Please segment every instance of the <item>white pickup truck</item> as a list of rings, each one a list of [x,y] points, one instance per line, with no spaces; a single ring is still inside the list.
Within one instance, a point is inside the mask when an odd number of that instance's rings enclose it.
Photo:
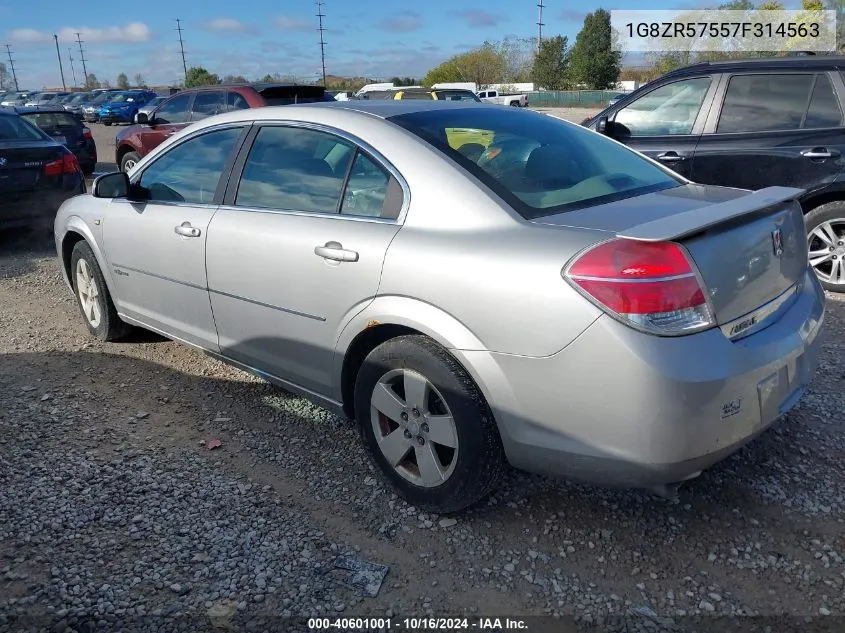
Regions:
[[[528,101],[527,95],[519,93],[501,93],[495,90],[478,91],[477,95],[483,102],[494,103],[502,105],[517,107],[528,107]]]

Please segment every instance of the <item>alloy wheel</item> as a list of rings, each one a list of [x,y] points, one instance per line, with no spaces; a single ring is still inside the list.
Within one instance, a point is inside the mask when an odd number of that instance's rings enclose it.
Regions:
[[[96,281],[91,271],[91,268],[85,259],[79,259],[76,268],[76,281],[77,291],[83,313],[91,326],[96,329],[99,326],[102,315],[99,291]]]
[[[419,372],[404,368],[389,371],[382,376],[376,384],[371,397],[371,422],[378,447],[388,462],[400,476],[416,485],[427,488],[436,487],[446,482],[453,473],[458,455],[458,436],[454,418],[441,393]]]
[[[809,261],[817,275],[821,280],[834,285],[845,285],[845,218],[823,222],[808,233]]]

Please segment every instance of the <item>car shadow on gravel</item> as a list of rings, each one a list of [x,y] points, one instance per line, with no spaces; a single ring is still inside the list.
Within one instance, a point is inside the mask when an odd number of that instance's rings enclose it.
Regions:
[[[37,269],[33,260],[55,255],[55,243],[50,232],[43,230],[15,229],[0,231],[0,279],[24,276]]]

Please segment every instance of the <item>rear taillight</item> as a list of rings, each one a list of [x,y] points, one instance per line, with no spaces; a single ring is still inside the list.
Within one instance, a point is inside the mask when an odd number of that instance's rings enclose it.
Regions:
[[[93,140],[93,136],[91,131],[88,127],[84,127],[82,128],[82,132],[83,138],[84,138],[88,140]]]
[[[640,330],[659,335],[674,336],[693,333],[715,326],[714,315],[693,263],[684,248],[674,242],[644,242],[626,239],[613,239],[586,250],[575,258],[564,271],[564,277],[580,292],[613,316]]]
[[[77,158],[72,154],[65,154],[62,159],[55,160],[44,164],[44,174],[47,176],[59,176],[63,174],[73,174],[80,171],[80,167]]]

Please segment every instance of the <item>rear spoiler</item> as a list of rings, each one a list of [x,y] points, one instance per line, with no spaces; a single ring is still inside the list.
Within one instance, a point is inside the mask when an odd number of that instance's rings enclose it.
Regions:
[[[753,212],[759,211],[781,203],[792,201],[805,192],[804,189],[776,186],[761,189],[728,201],[707,205],[668,217],[640,224],[618,233],[616,237],[641,241],[652,242],[676,240]]]

